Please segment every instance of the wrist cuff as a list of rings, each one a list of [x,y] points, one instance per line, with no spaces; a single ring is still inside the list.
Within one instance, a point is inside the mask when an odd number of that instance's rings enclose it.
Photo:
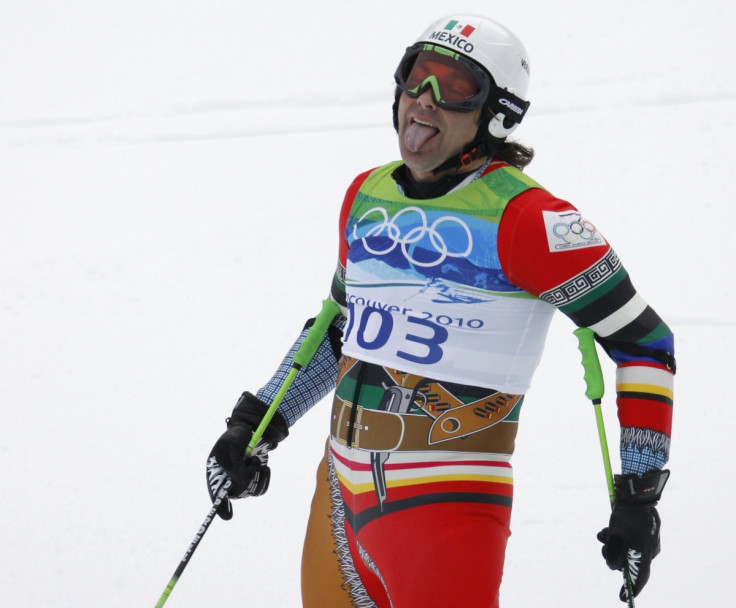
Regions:
[[[620,504],[651,503],[656,503],[660,498],[665,485],[669,477],[670,470],[651,470],[640,477],[636,474],[614,475],[615,503]]]
[[[267,404],[248,392],[244,392],[239,399],[232,413],[232,415],[227,421],[228,429],[234,425],[242,425],[247,426],[254,430],[259,426],[269,408]],[[272,443],[274,449],[276,444],[288,436],[288,426],[283,416],[277,410],[270,421],[263,435],[265,439]]]

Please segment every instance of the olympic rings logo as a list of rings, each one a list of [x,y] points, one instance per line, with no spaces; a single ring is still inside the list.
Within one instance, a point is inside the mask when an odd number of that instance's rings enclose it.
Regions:
[[[583,219],[579,219],[568,223],[556,223],[553,227],[553,232],[557,237],[563,239],[566,243],[574,244],[580,240],[589,241],[594,237],[596,230],[595,226],[589,221]]]
[[[379,256],[389,254],[399,245],[407,260],[413,265],[421,267],[430,267],[439,265],[449,258],[464,258],[471,254],[473,243],[471,230],[462,220],[452,216],[444,216],[437,219],[430,225],[424,211],[420,207],[410,206],[401,210],[389,219],[388,213],[384,208],[376,207],[364,213],[353,228],[353,235],[356,240],[361,240],[366,251]],[[450,251],[448,244],[449,235],[446,229],[450,223],[460,227],[464,233],[463,245],[467,244],[463,252]],[[437,257],[428,261],[416,260],[413,254],[420,241],[431,244]],[[372,237],[386,237],[390,242],[387,247],[377,248],[368,243]],[[368,220],[371,216],[375,217],[371,221],[376,223],[361,236],[358,232],[358,228],[364,220]],[[406,230],[407,224],[412,227],[403,235],[402,228],[399,224],[399,218],[403,218]],[[451,239],[454,246],[459,239],[455,237]],[[407,219],[407,216],[414,215],[418,216]],[[445,232],[446,239],[441,232]],[[375,218],[376,213],[379,217]]]

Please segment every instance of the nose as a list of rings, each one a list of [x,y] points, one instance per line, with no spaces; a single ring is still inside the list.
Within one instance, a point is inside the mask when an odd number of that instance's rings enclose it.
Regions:
[[[436,109],[437,105],[433,95],[431,87],[427,87],[424,92],[419,95],[416,99],[416,103],[426,108],[432,109]]]

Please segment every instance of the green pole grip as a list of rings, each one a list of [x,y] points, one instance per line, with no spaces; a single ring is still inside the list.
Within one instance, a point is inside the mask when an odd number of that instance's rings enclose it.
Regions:
[[[315,321],[293,358],[294,365],[300,367],[304,367],[311,361],[323,340],[332,321],[340,311],[338,306],[333,300],[325,299],[322,303],[322,308]]]
[[[593,331],[585,327],[579,327],[573,332],[578,339],[578,347],[582,355],[582,363],[584,370],[584,378],[586,385],[586,396],[595,403],[600,403],[604,393],[604,382],[599,360],[597,355]]]
[[[340,311],[339,307],[333,300],[325,299],[322,304],[322,308],[294,356],[292,367],[259,425],[254,432],[245,451],[246,455],[250,455],[265,431],[299,370],[306,366],[312,360],[324,338],[332,321]]]
[[[584,377],[586,384],[586,396],[593,402],[607,485],[609,497],[612,504],[614,497],[613,477],[608,446],[601,407],[601,401],[604,394],[604,380],[597,353],[593,331],[585,327],[579,327],[573,332],[578,339],[578,347],[582,355],[582,362],[584,370]]]

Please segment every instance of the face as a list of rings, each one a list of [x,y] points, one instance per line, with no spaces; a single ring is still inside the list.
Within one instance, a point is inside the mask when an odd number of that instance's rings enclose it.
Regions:
[[[435,103],[430,87],[416,99],[402,92],[399,100],[398,111],[398,124],[399,146],[402,159],[411,172],[412,176],[419,181],[432,181],[439,179],[440,175],[433,175],[430,171],[452,156],[461,152],[466,144],[472,141],[477,133],[481,112],[480,108],[471,112],[461,112],[442,109]]]

